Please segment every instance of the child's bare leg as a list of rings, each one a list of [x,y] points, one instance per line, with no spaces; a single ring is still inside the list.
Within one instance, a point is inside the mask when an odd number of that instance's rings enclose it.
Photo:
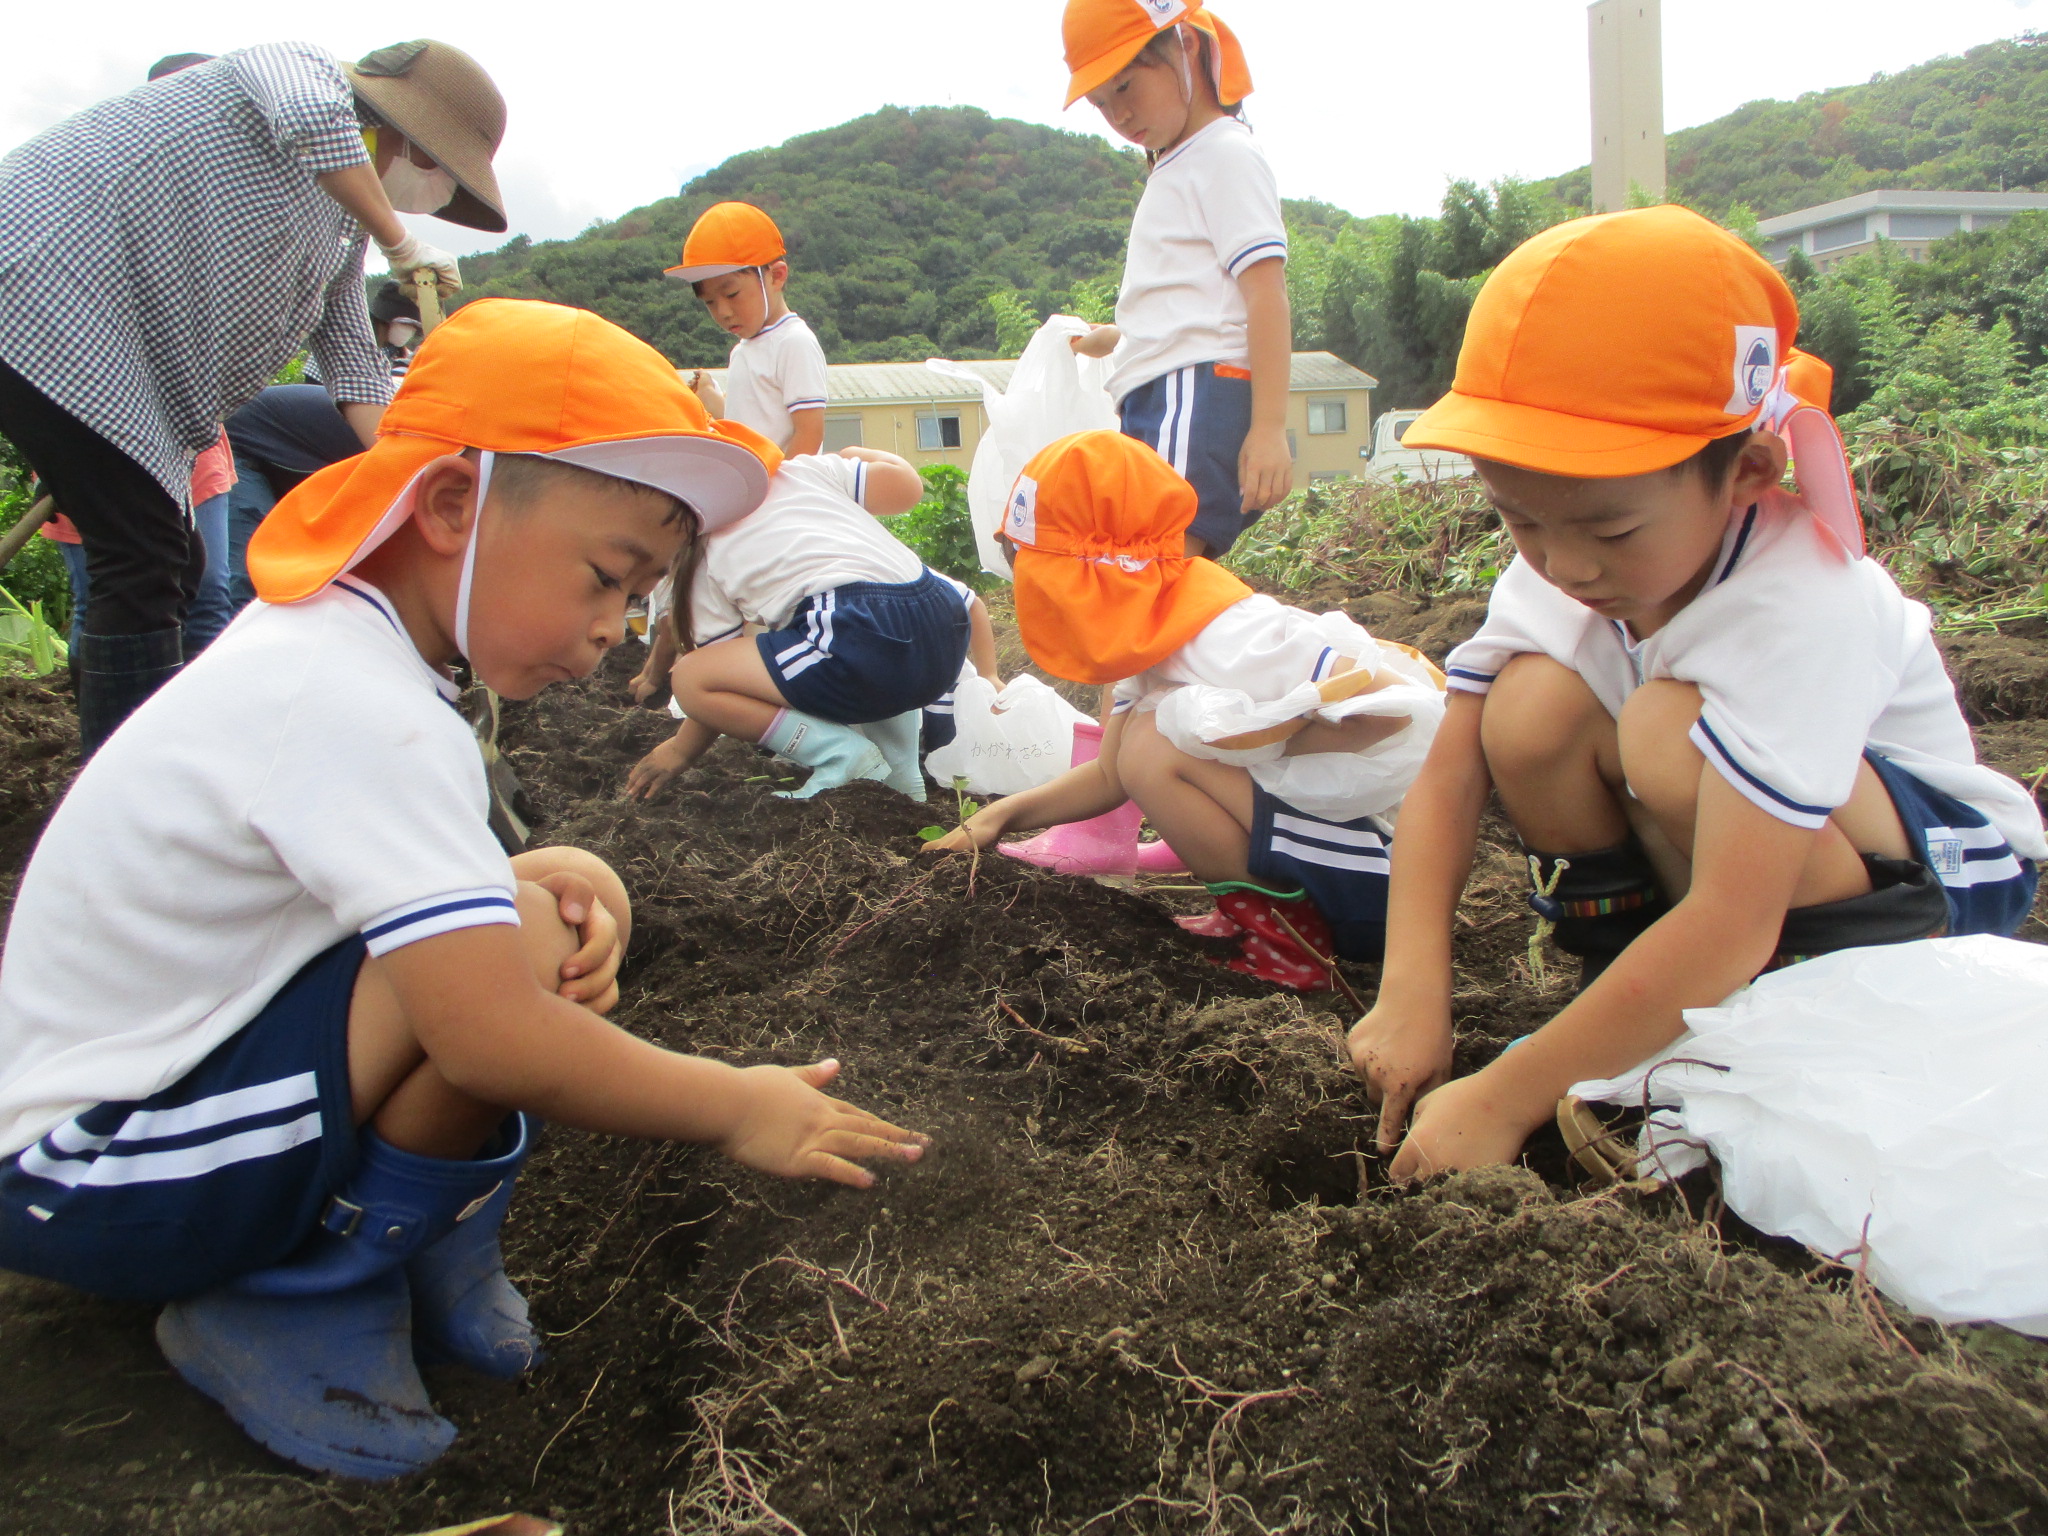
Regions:
[[[1486,696],[1481,721],[1481,746],[1508,818],[1529,847],[1559,854],[1595,851],[1623,843],[1630,832],[1617,723],[1578,674],[1542,654],[1526,653],[1507,663]]]
[[[486,1103],[452,1087],[424,1053],[377,959],[363,961],[350,1006],[348,1048],[353,1113],[357,1125],[372,1123],[381,1138],[401,1150],[423,1156],[456,1159],[473,1157],[505,1118],[507,1107]],[[578,930],[563,919],[559,893],[538,882],[560,874],[581,875],[616,922],[621,947],[630,933],[631,911],[624,885],[603,861],[578,849],[545,849],[518,856],[512,863],[521,880],[516,895],[523,947],[537,983],[552,993],[562,986],[562,966],[582,945]]]
[[[1701,695],[1693,685],[1664,680],[1641,686],[1624,707],[1618,726],[1618,745],[1629,785],[1649,820],[1689,866],[1702,774],[1712,771],[1689,734],[1701,711]],[[1884,784],[1866,762],[1860,765],[1853,795],[1818,833],[1789,905],[1795,908],[1825,904],[1860,896],[1872,889],[1863,853],[1904,860],[1915,856]],[[1675,898],[1683,893],[1687,880],[1669,893]]]
[[[990,616],[981,598],[976,596],[969,601],[968,608],[970,625],[969,658],[977,674],[996,686],[1001,686],[997,657],[996,641]]]
[[[1179,750],[1158,731],[1154,714],[1134,712],[1127,718],[1116,761],[1120,781],[1163,838],[1196,878],[1208,883],[1251,880],[1248,864],[1252,815],[1252,784],[1249,774],[1240,767],[1191,756]]]
[[[763,661],[753,637],[739,636],[690,652],[678,660],[671,676],[676,700],[692,722],[701,722],[718,733],[758,743],[787,704]]]

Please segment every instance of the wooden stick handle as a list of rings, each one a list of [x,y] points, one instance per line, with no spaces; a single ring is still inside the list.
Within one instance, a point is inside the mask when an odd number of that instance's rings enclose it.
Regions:
[[[57,511],[55,504],[51,496],[45,495],[37,499],[0,541],[0,570],[4,568],[26,545],[28,541]]]
[[[1228,751],[1251,750],[1289,740],[1310,723],[1310,718],[1306,715],[1277,725],[1217,740],[1209,745]],[[1323,706],[1341,702],[1369,689],[1376,677],[1376,671],[1359,667],[1347,660],[1343,664],[1346,668],[1317,685]]]
[[[443,320],[438,287],[438,276],[432,268],[423,267],[414,271],[412,278],[415,300],[420,313],[422,334],[430,334]]]

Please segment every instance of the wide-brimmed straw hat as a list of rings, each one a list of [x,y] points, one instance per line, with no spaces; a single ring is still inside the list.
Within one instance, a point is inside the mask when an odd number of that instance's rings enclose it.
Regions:
[[[356,93],[377,116],[453,175],[458,188],[453,198],[434,217],[487,232],[503,232],[509,227],[491,163],[505,133],[505,101],[488,75],[469,55],[449,44],[431,40],[415,40],[378,49],[344,69]]]
[[[1112,429],[1073,434],[1045,448],[1027,464],[1011,492],[1001,532],[1016,546],[1014,593],[1020,636],[1032,660],[1056,676],[1083,684],[1125,680],[1158,664],[1186,645],[1220,612],[1252,594],[1252,589],[1213,561],[1185,556],[1185,537],[1198,507],[1196,490],[1149,446]]]
[[[258,595],[274,605],[308,599],[388,537],[411,513],[411,483],[437,458],[470,449],[541,456],[660,490],[690,505],[706,533],[728,525],[759,507],[782,455],[765,437],[736,422],[710,420],[701,402],[655,349],[591,312],[533,301],[482,298],[463,306],[423,342],[368,451],[319,471],[276,504],[249,541],[248,569]]]

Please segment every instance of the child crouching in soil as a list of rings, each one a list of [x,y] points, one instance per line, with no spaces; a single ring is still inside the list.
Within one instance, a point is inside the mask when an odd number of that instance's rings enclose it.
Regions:
[[[746,429],[715,428],[658,353],[592,314],[550,305],[482,299],[454,315],[421,349],[370,451],[316,474],[271,512],[249,548],[259,602],[124,724],[74,782],[23,877],[0,980],[0,1265],[118,1298],[167,1302],[156,1331],[169,1362],[259,1441],[304,1467],[373,1480],[415,1471],[439,1457],[456,1433],[429,1403],[415,1361],[452,1360],[501,1379],[520,1376],[538,1356],[525,1304],[504,1275],[497,1233],[540,1116],[615,1134],[706,1142],[753,1168],[868,1185],[857,1159],[916,1159],[923,1140],[823,1094],[837,1063],[743,1069],[659,1049],[604,1022],[632,916],[619,878],[591,854],[551,848],[507,860],[487,827],[484,767],[453,702],[455,658],[512,699],[590,672],[622,635],[626,609],[695,533],[746,514],[766,490],[769,447]]]
[[[1382,644],[1340,613],[1315,616],[1258,594],[1213,562],[1186,555],[1184,540],[1198,501],[1194,489],[1150,447],[1116,432],[1096,431],[1063,438],[1030,462],[1012,493],[1002,533],[1014,548],[1018,623],[1026,649],[1048,672],[1080,683],[1119,682],[1099,757],[1038,788],[997,801],[930,846],[939,852],[985,845],[1004,833],[1087,819],[1133,798],[1169,845],[1217,898],[1217,913],[1183,924],[1213,937],[1245,936],[1233,969],[1307,991],[1331,987],[1330,958],[1377,959],[1383,934],[1390,812],[1420,764],[1443,706],[1442,677],[1415,653]]]
[[[1852,481],[1829,416],[1827,368],[1793,350],[1797,307],[1781,276],[1743,243],[1690,212],[1667,206],[1575,221],[1538,235],[1505,260],[1476,300],[1452,392],[1408,431],[1408,444],[1469,453],[1517,548],[1478,636],[1452,653],[1450,711],[1403,811],[1382,990],[1351,1038],[1353,1056],[1381,1110],[1380,1145],[1389,1151],[1414,1112],[1392,1171],[1398,1178],[1512,1159],[1575,1082],[1624,1073],[1679,1036],[1685,1008],[1716,1005],[1768,968],[1839,949],[1955,933],[2011,933],[2029,911],[2044,843],[2040,811],[2018,783],[1980,764],[1922,607],[1864,549]],[[1555,1019],[1475,1074],[1451,1083],[1451,922],[1491,788],[1524,842],[1541,912],[1562,948],[1584,957],[1587,985]],[[1789,446],[1802,493],[1782,490]]]
[[[919,746],[924,708],[952,691],[971,648],[993,660],[993,637],[985,607],[968,588],[923,566],[917,555],[876,521],[910,510],[924,495],[920,476],[907,461],[878,449],[848,448],[836,454],[783,459],[758,510],[690,546],[673,578],[669,630],[682,652],[669,675],[675,702],[684,715],[675,736],[646,755],[630,773],[625,793],[643,800],[658,792],[724,734],[755,743],[814,772],[803,787],[783,796],[802,800],[858,779],[882,780],[915,801],[926,798]]]

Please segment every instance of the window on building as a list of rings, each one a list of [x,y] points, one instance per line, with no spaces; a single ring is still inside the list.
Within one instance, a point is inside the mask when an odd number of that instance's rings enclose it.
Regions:
[[[828,415],[824,419],[822,452],[832,453],[844,448],[864,446],[863,419],[859,414]]]
[[[956,415],[920,415],[917,419],[917,445],[920,451],[930,452],[959,448],[962,442],[960,416]]]
[[[1343,434],[1348,430],[1347,401],[1341,396],[1311,397],[1308,403],[1308,430],[1310,435],[1322,435]]]
[[[1957,233],[1960,227],[1960,216],[1956,214],[1913,212],[1893,212],[1890,216],[1890,234],[1893,239],[1931,239],[1945,237]]]
[[[1816,252],[1827,251],[1862,242],[1866,239],[1866,222],[1864,218],[1858,217],[1821,226],[1813,231],[1813,247]]]

